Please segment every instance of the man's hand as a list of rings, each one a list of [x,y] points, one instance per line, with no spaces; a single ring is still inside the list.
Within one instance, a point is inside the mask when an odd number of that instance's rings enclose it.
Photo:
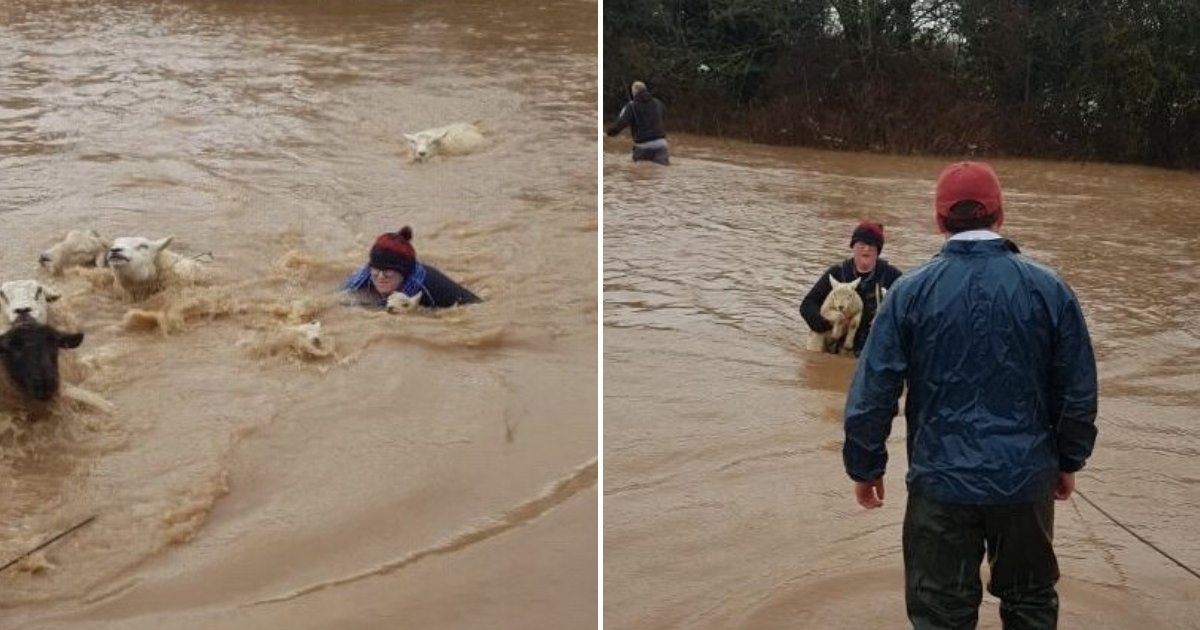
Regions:
[[[855,495],[856,499],[861,506],[867,509],[877,508],[883,506],[884,490],[883,480],[882,477],[876,480],[865,482],[855,482]]]
[[[1075,488],[1075,473],[1065,472],[1059,472],[1056,485],[1054,489],[1053,495],[1056,500],[1063,501],[1069,499]]]

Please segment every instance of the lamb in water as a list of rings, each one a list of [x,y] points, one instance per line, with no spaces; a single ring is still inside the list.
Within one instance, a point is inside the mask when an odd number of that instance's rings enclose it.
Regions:
[[[399,291],[388,296],[386,303],[386,310],[390,313],[410,312],[419,308],[422,296],[420,293],[413,296],[409,296]]]
[[[208,271],[203,264],[193,258],[184,256],[167,249],[174,237],[169,236],[158,240],[152,240],[142,237],[122,237],[114,239],[107,256],[107,262],[118,285],[122,287],[134,301],[139,301],[170,286],[189,286],[205,283],[209,278]]]
[[[90,266],[103,267],[111,244],[94,230],[71,230],[66,235],[63,240],[43,252],[38,259],[39,265],[54,275],[61,274],[65,268],[75,266]]]
[[[441,127],[404,135],[412,154],[413,161],[424,162],[438,154],[451,155],[463,155],[471,152],[482,146],[486,140],[481,130],[475,124],[460,122]]]
[[[820,313],[832,326],[831,330],[821,333],[810,331],[808,350],[836,353],[839,340],[842,354],[853,356],[854,340],[860,324],[863,307],[863,302],[857,291],[859,279],[848,282],[840,282],[831,276],[829,280],[833,288],[822,304]]]

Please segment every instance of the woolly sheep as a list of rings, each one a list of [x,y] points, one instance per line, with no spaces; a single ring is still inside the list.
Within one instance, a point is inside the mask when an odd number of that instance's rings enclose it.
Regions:
[[[832,329],[822,333],[810,332],[808,350],[828,352],[832,353],[836,351],[838,340],[842,341],[841,353],[847,355],[853,355],[854,340],[861,321],[863,302],[857,291],[859,279],[848,282],[840,282],[830,275],[829,279],[833,288],[822,304],[820,314],[832,325]]]
[[[38,262],[41,267],[54,275],[60,275],[65,268],[75,266],[93,266],[100,267],[105,265],[106,256],[110,247],[110,243],[94,230],[70,230],[63,239],[40,254]]]
[[[58,352],[62,349],[78,348],[83,339],[83,333],[64,333],[50,326],[32,322],[21,324],[0,335],[0,361],[10,381],[25,398],[43,402],[51,400],[59,391]]]
[[[170,286],[188,286],[203,284],[209,280],[208,268],[196,260],[168,250],[167,246],[173,241],[173,235],[156,240],[140,237],[121,237],[114,239],[107,255],[107,262],[117,283],[133,300],[139,301]]]
[[[35,322],[24,322],[0,335],[0,362],[6,378],[0,380],[0,399],[16,405],[48,403],[58,398],[74,401],[111,414],[115,409],[111,403],[95,393],[62,381],[60,374],[59,350],[77,348],[83,341],[84,333],[65,333],[54,327]]]
[[[481,130],[474,124],[461,122],[404,135],[411,151],[413,161],[424,162],[438,154],[451,155],[463,155],[473,151],[485,144],[485,138]]]
[[[392,313],[406,312],[415,310],[420,306],[421,294],[409,296],[399,291],[397,291],[388,296],[386,303],[386,308],[387,312]]]

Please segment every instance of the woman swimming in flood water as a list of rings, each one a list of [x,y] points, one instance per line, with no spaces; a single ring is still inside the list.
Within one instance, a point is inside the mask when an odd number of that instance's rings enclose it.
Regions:
[[[411,240],[414,234],[410,226],[404,226],[398,231],[381,234],[376,240],[369,253],[369,261],[357,270],[343,282],[342,289],[354,296],[358,303],[364,306],[383,308],[402,303],[431,308],[441,308],[481,302],[480,298],[451,279],[435,267],[418,261]]]

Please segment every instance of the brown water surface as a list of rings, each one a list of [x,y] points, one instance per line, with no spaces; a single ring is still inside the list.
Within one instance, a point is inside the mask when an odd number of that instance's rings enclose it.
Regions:
[[[4,280],[34,277],[58,289],[87,337],[72,361],[84,386],[116,404],[114,415],[61,405],[39,421],[12,409],[0,413],[0,561],[6,561],[89,515],[96,521],[0,574],[0,628],[595,628],[597,587],[595,62],[597,5],[588,1],[347,2],[196,0],[6,0],[0,7],[0,265]],[[214,284],[174,291],[135,306],[113,289],[107,270],[75,269],[55,278],[37,270],[37,254],[72,228],[93,228],[106,236],[176,236],[172,249],[191,255],[210,252]],[[363,258],[375,234],[412,224],[419,255],[485,297],[484,305],[397,317],[340,305],[334,289]],[[489,133],[489,145],[471,155],[409,164],[400,134],[459,121],[478,121]],[[286,335],[284,328],[313,321],[323,323],[323,345],[313,347]]]
[[[887,226],[884,257],[905,270],[920,265],[942,246],[932,222],[932,183],[945,160],[764,147],[676,135],[670,168],[629,161],[626,140],[612,142],[604,154],[604,514],[605,628],[620,629],[905,628],[900,540],[905,494],[904,422],[894,424],[885,507],[869,512],[857,507],[841,461],[841,410],[854,361],[805,351],[799,301],[825,268],[848,255],[849,235],[859,218],[874,218]],[[1194,571],[1200,568],[1200,342],[1194,301],[1200,289],[1200,175],[1124,166],[995,160],[1005,188],[1008,219],[1003,229],[1027,254],[1060,270],[1081,299],[1098,354],[1102,397],[1096,453],[1078,477],[1078,487],[1095,505]],[[1063,628],[1166,630],[1198,627],[1200,580],[1133,536],[1078,496],[1058,505],[1056,530]],[[999,628],[997,600],[985,595],[980,628]]]

